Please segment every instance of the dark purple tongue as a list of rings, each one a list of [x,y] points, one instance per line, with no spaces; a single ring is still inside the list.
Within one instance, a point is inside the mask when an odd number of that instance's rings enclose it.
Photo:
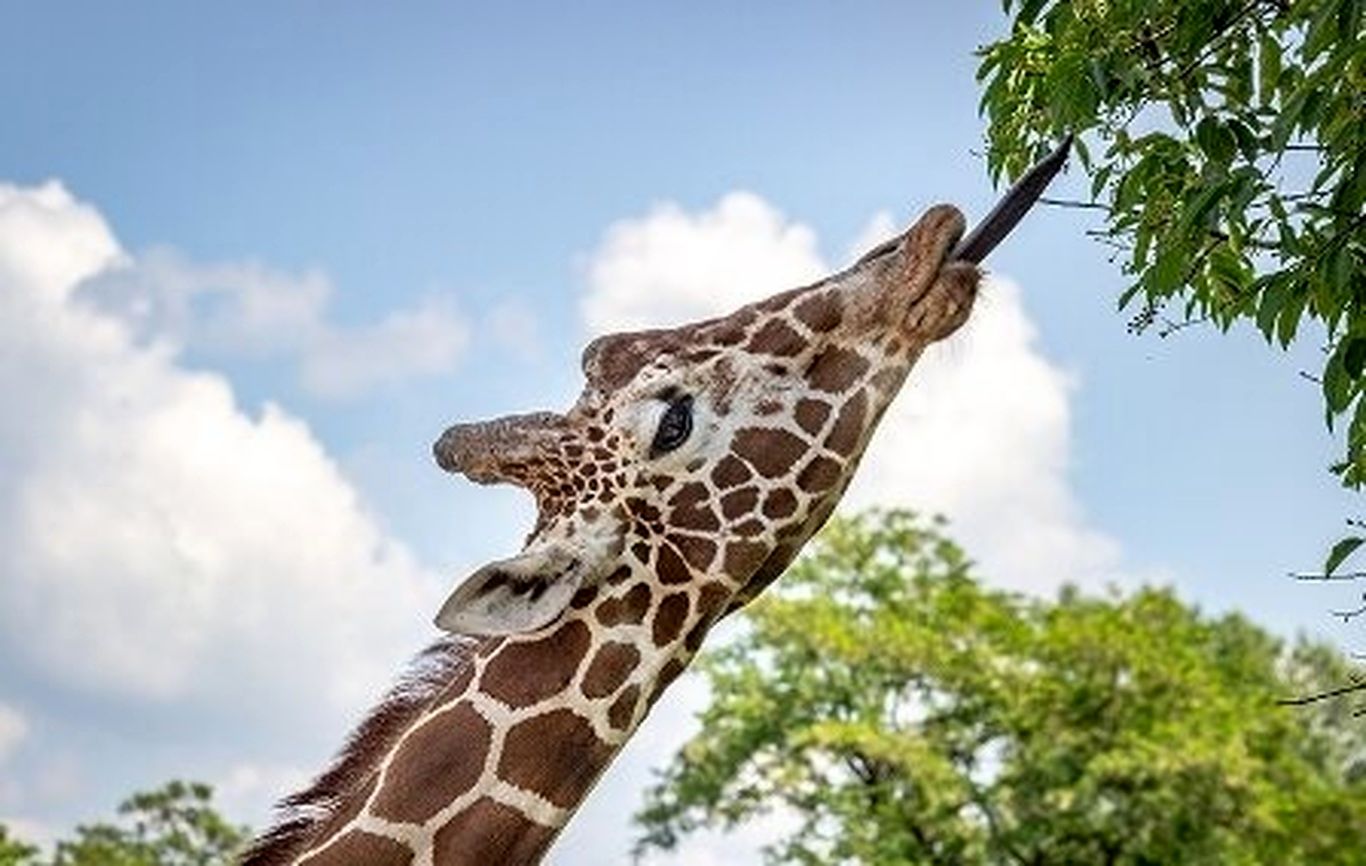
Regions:
[[[978,264],[1002,241],[1032,207],[1065,163],[1074,137],[1068,135],[1058,147],[1023,175],[980,223],[957,245],[947,258]]]

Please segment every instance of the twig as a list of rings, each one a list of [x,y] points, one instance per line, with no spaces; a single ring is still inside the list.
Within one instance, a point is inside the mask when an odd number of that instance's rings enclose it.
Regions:
[[[1327,574],[1320,572],[1291,572],[1289,576],[1298,581],[1351,581],[1366,578],[1366,571],[1356,571],[1354,572],[1336,572],[1332,574]]]
[[[1358,608],[1350,610],[1330,610],[1329,613],[1334,616],[1342,619],[1345,624],[1353,619],[1366,613],[1366,603]]]
[[[1236,26],[1249,15],[1265,5],[1275,5],[1264,0],[1253,0],[1231,17],[1211,39],[1204,50],[1175,73],[1176,79],[1183,79],[1223,47],[1223,43],[1232,35]]]
[[[1195,318],[1189,318],[1182,321],[1175,321],[1164,317],[1162,321],[1162,326],[1157,333],[1159,338],[1164,339],[1185,329],[1190,327],[1208,322],[1210,318],[1209,314]]]
[[[1101,210],[1108,213],[1111,209],[1107,206],[1093,202],[1086,202],[1074,200],[1060,199],[1049,197],[1041,197],[1037,200],[1042,204],[1061,207],[1085,209]]]
[[[1366,681],[1363,681],[1301,697],[1280,699],[1275,703],[1282,706],[1302,706],[1366,689]]]

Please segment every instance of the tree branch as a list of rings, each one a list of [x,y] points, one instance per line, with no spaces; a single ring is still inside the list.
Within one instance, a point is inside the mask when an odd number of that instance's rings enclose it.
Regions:
[[[1049,197],[1039,197],[1038,203],[1054,206],[1071,208],[1101,210],[1107,213],[1111,213],[1111,208],[1105,205],[1093,202],[1087,202],[1072,200],[1060,199]]]
[[[1327,574],[1320,572],[1306,572],[1300,573],[1292,572],[1289,576],[1300,581],[1351,581],[1366,578],[1366,571],[1355,571],[1342,573]]]
[[[1344,686],[1301,697],[1281,699],[1276,702],[1279,706],[1302,706],[1357,692],[1366,689],[1366,681],[1361,681]]]

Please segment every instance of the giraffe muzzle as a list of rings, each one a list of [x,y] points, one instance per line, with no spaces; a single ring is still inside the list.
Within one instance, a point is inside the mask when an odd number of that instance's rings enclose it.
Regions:
[[[527,474],[551,452],[556,435],[565,426],[563,417],[555,413],[543,412],[510,416],[484,422],[454,425],[446,430],[433,445],[433,455],[438,466],[448,472],[461,474],[478,483],[524,483]]]

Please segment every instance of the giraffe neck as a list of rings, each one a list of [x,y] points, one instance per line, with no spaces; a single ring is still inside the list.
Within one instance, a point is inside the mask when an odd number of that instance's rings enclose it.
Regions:
[[[580,591],[563,619],[538,632],[504,638],[486,638],[462,649],[463,661],[450,667],[448,680],[425,708],[411,716],[333,810],[307,850],[290,862],[304,866],[342,866],[348,864],[435,866],[538,862],[666,686],[685,668],[705,634],[735,594],[736,587],[724,577],[673,583],[654,571],[624,564],[598,586]]]

